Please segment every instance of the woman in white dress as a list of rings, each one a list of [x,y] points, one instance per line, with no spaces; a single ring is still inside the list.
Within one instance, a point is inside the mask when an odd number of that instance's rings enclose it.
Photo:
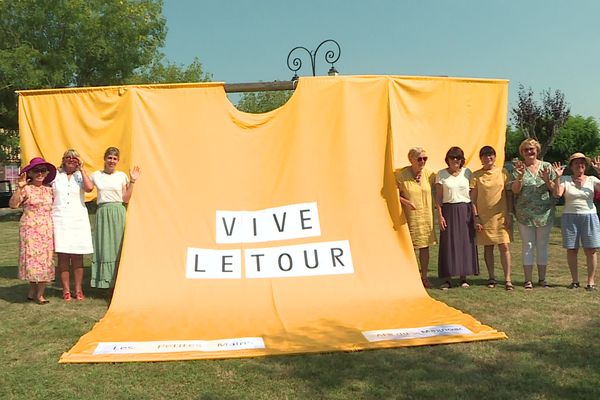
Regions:
[[[93,190],[93,184],[84,169],[79,153],[72,148],[63,153],[62,162],[52,186],[54,194],[52,213],[54,228],[55,251],[58,259],[58,269],[62,286],[64,300],[68,302],[72,299],[70,288],[70,269],[73,269],[75,296],[76,300],[83,300],[84,296],[82,287],[83,273],[83,255],[93,253],[92,238],[88,213],[84,200],[84,193]]]

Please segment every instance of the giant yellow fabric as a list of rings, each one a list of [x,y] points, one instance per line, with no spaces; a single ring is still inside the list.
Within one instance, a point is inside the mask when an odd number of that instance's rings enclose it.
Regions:
[[[431,160],[457,143],[471,156],[482,142],[503,148],[507,82],[445,78],[368,76],[302,78],[292,98],[282,107],[266,114],[252,115],[237,111],[228,100],[221,84],[137,86],[21,92],[19,99],[21,142],[25,160],[40,155],[57,162],[65,148],[78,148],[90,172],[101,167],[103,149],[111,144],[122,147],[122,170],[135,163],[143,169],[128,210],[123,252],[113,301],[105,316],[59,360],[65,363],[221,358],[408,346],[504,338],[504,334],[451,307],[430,298],[422,287],[408,231],[399,208],[393,170],[404,163],[409,146],[426,146]],[[283,211],[299,227],[291,237],[253,242],[250,233],[246,238],[224,243],[222,212],[266,212],[247,215],[283,226]],[[244,257],[257,252],[280,254],[278,260],[253,268],[249,258],[242,262],[241,275],[230,279],[231,259],[223,256],[219,278],[205,279],[204,256],[193,258],[193,249],[231,251]],[[317,267],[290,257],[293,248],[306,249],[322,245],[331,247]],[[256,277],[272,267],[279,277]],[[202,279],[188,277],[192,266]]]

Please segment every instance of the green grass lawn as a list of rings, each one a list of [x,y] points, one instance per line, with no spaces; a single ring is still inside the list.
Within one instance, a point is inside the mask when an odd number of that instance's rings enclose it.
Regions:
[[[473,284],[469,289],[429,290],[431,296],[472,315],[482,322],[507,333],[509,339],[505,340],[357,352],[207,361],[101,364],[57,364],[61,353],[66,351],[104,315],[107,306],[103,292],[86,289],[87,299],[83,302],[64,303],[58,283],[49,287],[48,294],[51,303],[43,306],[25,302],[28,283],[17,280],[18,240],[18,215],[0,215],[0,399],[323,399],[600,399],[600,293],[566,289],[570,279],[558,228],[553,229],[548,280],[553,288],[526,291],[522,288],[523,278],[518,241],[512,245],[515,290],[507,293],[501,285],[494,289],[486,288],[486,270],[482,261],[482,275],[471,280]],[[430,272],[435,277],[437,248],[433,248]],[[580,256],[581,281],[586,276],[583,256]],[[86,285],[88,284],[89,258],[86,258]],[[501,280],[502,275],[498,259],[496,277]]]

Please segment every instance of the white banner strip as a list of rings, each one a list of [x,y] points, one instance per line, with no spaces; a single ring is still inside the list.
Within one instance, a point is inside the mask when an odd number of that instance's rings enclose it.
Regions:
[[[100,342],[94,351],[92,355],[119,354],[137,354],[160,353],[195,352],[205,352],[230,351],[252,349],[261,349],[265,348],[264,340],[260,337],[245,337],[241,338],[236,338],[212,340],[186,340],[164,341],[117,342]]]
[[[236,211],[216,210],[216,243],[222,244],[266,242],[298,238],[315,237],[321,235],[317,202],[307,202],[253,211]]]
[[[391,329],[383,330],[363,331],[362,333],[369,342],[374,342],[390,340],[400,340],[426,338],[430,337],[441,336],[466,335],[473,335],[472,331],[462,325],[456,324],[448,324],[444,325],[428,326],[416,328]]]
[[[350,274],[354,273],[352,258],[348,239],[343,241],[319,242],[289,246],[248,249],[244,250],[245,274],[246,278],[272,278],[316,276]]]

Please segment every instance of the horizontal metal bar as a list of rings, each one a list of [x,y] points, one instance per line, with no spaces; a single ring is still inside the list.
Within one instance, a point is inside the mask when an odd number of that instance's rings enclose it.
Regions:
[[[265,82],[243,83],[224,84],[224,88],[225,92],[229,93],[250,92],[271,91],[275,91],[294,90],[296,87],[297,81],[274,81],[272,82]]]

